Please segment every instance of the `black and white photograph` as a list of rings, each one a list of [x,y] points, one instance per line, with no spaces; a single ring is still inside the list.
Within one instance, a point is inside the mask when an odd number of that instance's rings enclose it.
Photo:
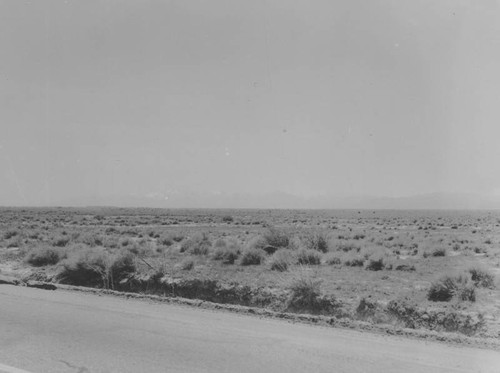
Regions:
[[[500,0],[0,0],[0,373],[153,373],[157,372],[232,373],[354,372],[383,373],[500,373]]]

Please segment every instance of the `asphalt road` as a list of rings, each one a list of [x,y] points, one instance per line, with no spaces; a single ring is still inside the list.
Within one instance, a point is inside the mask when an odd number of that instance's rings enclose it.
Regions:
[[[443,344],[330,328],[288,323],[283,321],[158,303],[59,290],[51,291],[5,285],[0,285],[0,372],[18,373],[31,372],[72,372],[76,373],[101,372],[369,372],[500,372],[500,353],[495,351],[449,346]]]

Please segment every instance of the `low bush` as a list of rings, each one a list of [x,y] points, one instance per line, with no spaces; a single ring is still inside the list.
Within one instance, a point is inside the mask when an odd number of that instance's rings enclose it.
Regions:
[[[258,236],[254,236],[246,243],[245,247],[247,248],[258,249],[262,249],[267,246],[268,246],[266,239],[262,236],[260,235],[256,235]]]
[[[318,251],[311,249],[300,249],[297,253],[297,263],[303,265],[319,265],[321,262],[321,255]]]
[[[271,270],[282,271],[286,271],[293,262],[294,258],[292,254],[289,250],[285,249],[280,249],[274,253],[269,262]]]
[[[128,238],[124,238],[120,240],[120,245],[123,247],[127,247],[132,245],[133,244],[133,240],[127,237]]]
[[[56,247],[64,247],[69,243],[70,239],[70,237],[62,235],[60,235],[58,236],[53,238],[52,241],[52,245]]]
[[[169,234],[161,234],[159,238],[158,237],[158,241],[161,245],[169,247],[169,246],[173,245],[174,241],[172,236]]]
[[[324,297],[321,293],[321,280],[313,277],[304,271],[300,271],[293,277],[289,281],[286,287],[289,292],[289,295],[286,304],[286,310],[294,312],[309,312],[315,314],[322,314],[320,313],[330,314],[339,306],[335,300],[335,299]]]
[[[171,236],[173,241],[179,243],[177,242],[181,242],[185,237],[184,234],[177,232],[179,233],[173,233]]]
[[[240,252],[239,251],[232,248],[226,247],[219,247],[214,250],[213,255],[213,259],[216,260],[221,260],[223,264],[233,264],[239,256]]]
[[[19,234],[19,230],[15,229],[9,229],[11,230],[7,230],[3,235],[4,239],[8,240],[9,239],[18,235]]]
[[[259,265],[264,262],[265,258],[265,253],[263,250],[254,248],[248,248],[243,251],[243,252],[240,259],[240,265],[244,266],[249,265]]]
[[[414,265],[402,264],[397,264],[394,269],[398,271],[405,271],[409,272],[411,271],[415,271],[416,269]]]
[[[181,269],[184,270],[192,270],[194,267],[194,260],[191,258],[185,258],[185,259],[181,261],[180,266]]]
[[[335,253],[327,253],[324,257],[325,263],[329,265],[340,265],[341,263],[341,258]]]
[[[306,235],[304,239],[307,249],[315,250],[320,252],[325,253],[329,250],[328,243],[328,238],[326,233],[318,231],[315,232],[309,233],[310,234]]]
[[[289,237],[287,233],[283,231],[273,227],[270,227],[263,235],[263,236],[267,244],[268,245],[280,248],[288,247],[290,241]]]
[[[384,261],[383,257],[378,257],[376,258],[370,258],[367,263],[365,267],[365,269],[375,271],[379,271],[383,269],[384,269]]]
[[[336,249],[338,251],[348,252],[353,251],[359,252],[361,249],[361,247],[351,242],[342,242],[337,244]]]
[[[493,289],[495,284],[494,283],[494,275],[488,271],[484,269],[476,267],[473,267],[468,270],[469,274],[470,272],[472,282],[478,287],[488,288]]]
[[[114,288],[122,279],[133,274],[136,268],[134,255],[127,251],[124,251],[112,254],[101,247],[96,247],[84,250],[72,252],[68,258],[61,262],[61,267],[57,277],[60,282],[73,285],[86,286],[92,286],[96,287],[101,286],[105,288]]]
[[[102,245],[107,248],[117,248],[119,245],[119,240],[117,236],[112,235],[108,235],[103,238],[103,242]]]
[[[446,256],[446,249],[444,248],[435,248],[431,253],[432,256],[435,257],[441,257]]]
[[[78,237],[77,242],[83,243],[91,247],[93,247],[102,246],[103,242],[103,240],[101,236],[92,232],[84,232]]]
[[[289,307],[293,305],[293,308],[304,309],[310,309],[315,307],[316,300],[320,295],[320,290],[321,280],[315,279],[308,277],[302,276],[293,280],[290,284],[289,289],[291,293],[289,300]]]
[[[180,249],[180,252],[188,252],[193,255],[206,255],[209,253],[211,245],[212,245],[206,233],[197,234],[183,242]]]
[[[223,239],[217,239],[213,244],[213,246],[215,249],[220,248],[226,248],[227,246],[227,244],[225,240]]]
[[[364,265],[365,259],[363,256],[359,255],[349,255],[344,258],[343,263],[345,266],[356,267],[361,267]]]
[[[458,300],[474,302],[476,300],[475,287],[468,274],[460,274],[458,275],[444,275],[438,280],[432,283],[428,291],[427,296],[428,300],[435,301],[449,301],[455,296]]]
[[[25,262],[33,266],[39,267],[44,266],[57,264],[61,260],[65,257],[65,253],[60,249],[52,247],[43,247],[41,248],[34,248],[30,250],[27,254],[25,258]]]

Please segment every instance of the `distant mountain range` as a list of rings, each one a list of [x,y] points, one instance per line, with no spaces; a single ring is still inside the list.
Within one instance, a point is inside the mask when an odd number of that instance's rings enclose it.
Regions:
[[[183,208],[266,208],[289,209],[436,209],[500,209],[500,197],[461,193],[438,193],[424,194],[405,197],[339,196],[321,196],[307,198],[281,192],[262,194],[237,194],[181,192],[166,194],[156,193],[145,196],[118,196],[96,197],[55,202],[53,205],[64,206],[103,206],[136,207]]]

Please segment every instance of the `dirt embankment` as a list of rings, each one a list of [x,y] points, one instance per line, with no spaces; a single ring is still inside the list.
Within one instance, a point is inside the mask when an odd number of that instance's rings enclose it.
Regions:
[[[477,314],[419,309],[418,306],[404,301],[394,301],[384,304],[363,298],[356,306],[331,297],[327,297],[317,294],[294,294],[293,292],[270,288],[254,288],[233,283],[222,283],[215,280],[205,280],[197,278],[182,279],[165,276],[132,276],[119,282],[114,290],[98,288],[85,287],[49,282],[55,279],[48,278],[41,272],[28,274],[24,273],[23,279],[11,276],[0,276],[0,284],[7,284],[33,287],[50,290],[60,289],[109,294],[120,297],[149,299],[164,302],[171,302],[212,309],[220,309],[228,311],[289,320],[295,322],[301,322],[420,338],[492,348],[500,347],[500,341],[495,338],[486,338],[481,332],[484,326],[484,320]]]

